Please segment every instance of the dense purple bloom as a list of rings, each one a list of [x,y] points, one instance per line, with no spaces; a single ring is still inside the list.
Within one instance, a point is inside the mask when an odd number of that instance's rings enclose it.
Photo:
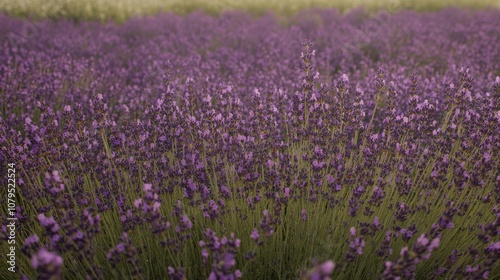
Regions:
[[[250,236],[253,240],[257,241],[259,239],[259,235],[258,230],[254,228],[252,231],[252,234]]]
[[[333,261],[329,260],[325,262],[316,266],[307,272],[303,272],[302,277],[301,279],[316,280],[328,280],[332,279],[330,277],[333,272],[335,267],[335,263]]]
[[[1,15],[0,88],[6,102],[0,110],[0,162],[15,162],[18,187],[15,196],[23,202],[1,217],[17,217],[16,234],[25,243],[22,252],[42,276],[104,279],[116,275],[134,278],[149,277],[231,279],[244,277],[260,279],[297,278],[302,265],[311,262],[311,269],[302,273],[305,279],[354,278],[379,273],[382,279],[498,277],[500,218],[500,189],[499,162],[500,100],[498,11],[465,11],[452,9],[426,14],[405,11],[368,15],[359,10],[343,14],[325,10],[301,12],[282,23],[271,15],[256,17],[234,11],[213,17],[198,13],[183,17],[165,15],[118,24],[91,22],[52,21],[41,27],[36,22],[33,36],[23,36],[27,22]],[[8,241],[13,227],[1,226],[0,238]],[[434,265],[429,269],[424,262],[437,252]],[[110,265],[95,262],[105,255]],[[118,274],[125,266],[131,275]]]
[[[59,231],[59,224],[51,217],[46,217],[44,213],[38,215],[38,219],[41,225],[49,231],[53,233],[55,233]]]
[[[53,252],[51,252],[44,248],[41,248],[36,254],[32,256],[31,261],[32,266],[37,270],[41,279],[49,279],[54,276],[60,275],[61,269],[63,262],[63,258],[59,255]]]
[[[35,234],[36,235],[32,235],[25,239],[24,247],[25,246],[30,246],[39,242],[39,237]]]

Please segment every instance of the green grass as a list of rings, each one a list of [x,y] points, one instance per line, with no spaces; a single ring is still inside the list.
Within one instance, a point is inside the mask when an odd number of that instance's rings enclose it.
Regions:
[[[113,1],[103,0],[15,0],[0,0],[0,11],[12,15],[22,17],[33,16],[52,19],[65,18],[77,20],[113,20],[121,22],[131,17],[153,15],[162,12],[172,12],[178,14],[186,14],[200,9],[216,15],[228,10],[241,10],[248,11],[254,14],[262,14],[267,11],[271,11],[279,15],[288,16],[292,15],[303,9],[316,8],[336,8],[343,12],[362,6],[368,10],[381,10],[396,11],[402,9],[413,9],[419,11],[432,11],[451,6],[476,9],[500,8],[500,2],[496,0],[479,0],[475,1],[465,0],[444,0],[440,1],[432,0],[385,0],[381,1],[367,0],[337,0],[333,1],[323,0],[217,0],[210,1],[202,0],[169,0],[165,1],[157,0],[117,0]]]

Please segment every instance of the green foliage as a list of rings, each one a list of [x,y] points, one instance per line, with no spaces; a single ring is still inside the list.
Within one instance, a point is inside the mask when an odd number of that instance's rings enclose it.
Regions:
[[[30,16],[53,19],[64,18],[76,20],[97,20],[104,21],[111,20],[122,22],[132,17],[153,15],[162,12],[170,12],[183,15],[199,10],[203,10],[210,14],[217,15],[228,10],[244,10],[258,15],[270,11],[283,16],[290,16],[304,9],[317,8],[335,8],[344,12],[360,6],[373,11],[382,9],[387,10],[413,9],[419,11],[433,11],[451,6],[476,9],[500,8],[500,2],[493,0],[480,0],[476,1],[460,0],[456,1],[450,0],[437,1],[431,0],[418,1],[414,0],[387,0],[383,1],[365,0],[358,0],[354,1],[344,0],[329,1],[325,0],[297,0],[293,1],[271,0],[216,0],[212,1],[196,0],[185,1],[181,0],[170,0],[166,1],[156,0],[144,0],[140,1],[128,0],[118,0],[114,1],[98,0],[19,0],[15,1],[7,0],[0,0],[0,10],[8,14],[23,17]]]

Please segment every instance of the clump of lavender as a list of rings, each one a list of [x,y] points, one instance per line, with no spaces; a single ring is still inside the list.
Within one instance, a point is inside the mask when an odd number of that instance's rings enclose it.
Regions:
[[[40,248],[36,254],[31,257],[31,263],[33,267],[37,270],[39,279],[62,279],[61,272],[62,267],[63,263],[63,258],[56,253],[49,251],[45,248]]]
[[[330,260],[318,265],[317,265],[313,268],[307,271],[302,273],[301,279],[308,280],[328,280],[332,279],[330,276],[332,273],[335,267],[335,263]]]
[[[363,237],[357,236],[356,233],[356,229],[355,227],[351,227],[350,232],[350,237],[349,248],[346,254],[345,260],[349,263],[355,260],[357,254],[358,255],[362,255],[363,253],[363,248],[365,247],[366,243]]]
[[[152,232],[157,235],[161,235],[165,231],[171,226],[170,222],[160,213],[161,201],[158,194],[154,192],[153,193],[152,184],[143,184],[143,190],[145,194],[144,197],[137,198],[133,203],[136,210],[138,212],[137,216],[141,218],[141,223],[149,223]],[[127,220],[126,216],[124,216],[124,220]]]
[[[203,264],[207,265],[210,255],[213,260],[210,273],[208,279],[214,280],[221,279],[230,279],[241,278],[243,273],[238,269],[235,270],[236,264],[236,257],[241,243],[241,239],[236,239],[232,232],[229,239],[225,236],[219,239],[215,233],[212,230],[208,229],[204,233],[204,240],[199,241],[199,244],[202,249]]]
[[[185,275],[185,269],[180,268],[176,269],[172,268],[174,267],[169,266],[168,269],[168,274],[170,278],[170,279],[175,280],[185,280],[187,279]]]
[[[410,251],[408,247],[403,247],[400,253],[400,257],[397,262],[394,263],[388,260],[385,264],[385,269],[380,278],[383,279],[399,279],[404,278],[415,277],[415,272],[417,264],[424,260],[429,259],[431,252],[439,246],[440,240],[439,238],[434,238],[431,242],[423,233],[417,240],[414,245],[412,250]]]
[[[139,258],[137,254],[138,253],[137,248],[133,245],[131,240],[125,231],[120,238],[120,243],[119,243],[107,253],[106,258],[111,263],[113,268],[115,267],[122,258],[126,258],[125,259],[128,265],[130,265],[131,270],[130,271],[132,277],[141,279],[144,278],[143,270],[140,264]]]

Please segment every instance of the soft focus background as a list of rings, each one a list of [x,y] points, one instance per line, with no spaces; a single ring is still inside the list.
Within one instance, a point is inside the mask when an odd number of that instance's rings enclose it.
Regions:
[[[333,1],[323,0],[212,0],[170,0],[166,1],[156,0],[89,0],[85,1],[79,0],[0,0],[0,10],[8,14],[18,16],[38,16],[52,18],[69,18],[77,20],[85,20],[94,19],[105,20],[112,19],[118,21],[122,21],[134,16],[151,15],[161,12],[173,12],[177,14],[184,14],[199,10],[203,10],[211,14],[219,14],[224,11],[237,9],[259,14],[269,10],[281,15],[290,15],[304,9],[313,8],[335,8],[343,12],[358,7],[363,7],[368,10],[377,10],[412,9],[420,11],[431,11],[451,6],[463,8],[481,9],[494,7],[500,9],[500,0],[439,0],[383,0],[379,1],[371,0],[337,0]]]

